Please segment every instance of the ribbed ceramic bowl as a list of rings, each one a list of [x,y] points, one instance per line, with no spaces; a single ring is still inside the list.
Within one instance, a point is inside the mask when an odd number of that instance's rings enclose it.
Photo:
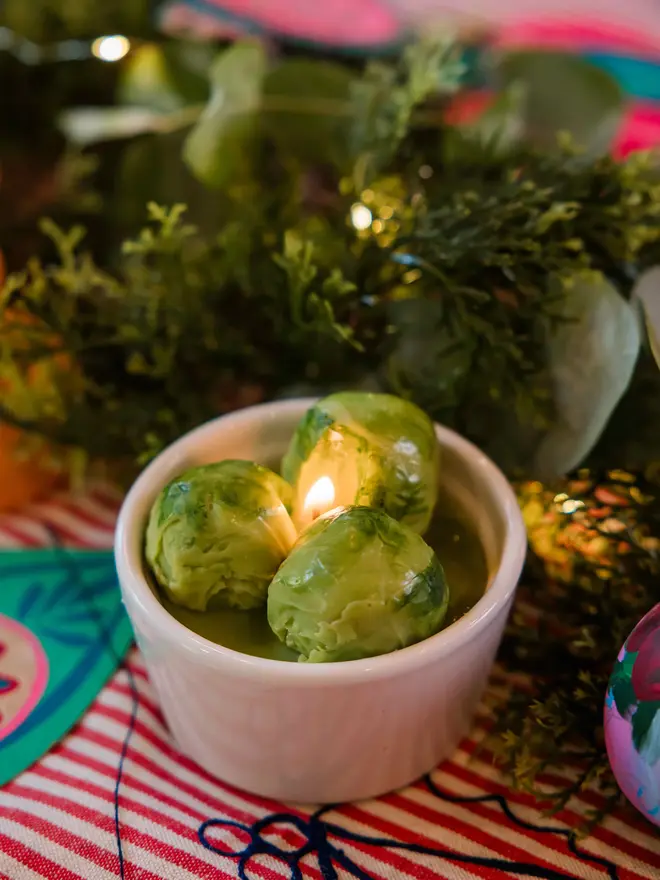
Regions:
[[[279,461],[300,418],[314,401],[306,398],[255,406],[211,421],[181,438],[157,457],[138,478],[126,498],[119,516],[115,545],[116,563],[124,601],[164,714],[181,750],[212,774],[247,791],[285,801],[304,803],[342,802],[375,796],[408,784],[451,754],[470,725],[500,642],[525,555],[525,531],[514,493],[499,469],[472,444],[446,428],[435,426],[443,452],[441,483],[469,517],[483,545],[489,572],[487,591],[469,613],[433,637],[397,652],[365,660],[324,664],[301,664],[257,658],[214,644],[184,627],[163,608],[145,576],[142,539],[149,510],[161,487],[188,467],[228,458],[244,458],[271,465]]]

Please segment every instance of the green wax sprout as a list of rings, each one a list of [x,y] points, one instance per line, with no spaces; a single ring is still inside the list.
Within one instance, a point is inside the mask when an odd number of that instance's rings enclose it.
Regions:
[[[269,624],[280,640],[299,653],[301,661],[320,662],[353,660],[388,653],[420,641],[438,632],[442,625],[448,605],[449,593],[443,569],[434,552],[418,534],[380,510],[359,506],[335,510],[321,517],[302,534],[288,558],[282,564],[269,587],[267,609]]]
[[[296,532],[290,517],[292,489],[282,478],[267,468],[248,461],[227,460],[192,468],[168,484],[160,493],[152,507],[146,533],[146,557],[156,579],[171,601],[194,610],[205,610],[212,600],[214,605],[242,609],[249,609],[265,605],[269,582],[296,540]]]
[[[408,401],[392,395],[360,392],[342,392],[326,397],[309,410],[298,426],[282,462],[282,475],[295,487],[294,504],[294,519],[299,527],[305,526],[317,515],[331,509],[330,503],[320,510],[314,510],[315,487],[320,479],[331,481],[334,488],[333,506],[368,506],[380,509],[422,535],[430,523],[437,497],[439,473],[439,446],[432,421],[420,408]]]

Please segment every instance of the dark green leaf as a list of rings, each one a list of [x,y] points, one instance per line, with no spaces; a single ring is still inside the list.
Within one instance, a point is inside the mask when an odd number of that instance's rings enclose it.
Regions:
[[[283,61],[267,77],[264,84],[264,110],[263,123],[266,131],[284,151],[303,160],[332,163],[342,168],[347,160],[349,92],[354,76],[346,67],[329,62],[300,59]]]

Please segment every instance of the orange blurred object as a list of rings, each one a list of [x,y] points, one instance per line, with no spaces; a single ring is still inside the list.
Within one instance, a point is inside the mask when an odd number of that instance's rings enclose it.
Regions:
[[[19,457],[20,445],[26,441],[25,433],[7,424],[0,422],[0,513],[21,508],[48,495],[62,481],[62,474],[45,463],[45,454]],[[4,282],[6,271],[4,256],[0,249],[0,287]],[[12,315],[14,321],[18,316]]]
[[[62,479],[62,475],[45,463],[45,455],[32,455],[26,458],[17,457],[21,443],[25,443],[25,433],[7,424],[0,424],[0,513],[23,507],[46,496],[55,489]]]

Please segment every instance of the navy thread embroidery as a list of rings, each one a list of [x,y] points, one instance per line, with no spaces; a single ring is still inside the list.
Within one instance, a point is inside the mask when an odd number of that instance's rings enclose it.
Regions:
[[[119,866],[120,880],[125,880],[126,874],[119,814],[120,790],[123,773],[131,738],[135,727],[139,705],[139,695],[132,670],[127,662],[121,662],[123,667],[127,673],[131,695],[131,712],[122,745],[118,766],[113,796],[114,816],[114,828]]]
[[[535,825],[520,818],[513,813],[504,796],[497,794],[488,794],[473,796],[456,796],[441,790],[433,781],[429,774],[423,779],[430,791],[441,799],[451,803],[497,803],[503,812],[511,822],[521,828],[539,833],[552,834],[566,839],[570,852],[583,861],[602,866],[607,872],[607,876],[613,880],[618,880],[618,869],[614,863],[604,858],[580,850],[576,842],[575,836],[570,830],[552,826]]]
[[[96,624],[104,647],[118,664],[117,669],[126,669],[131,695],[131,710],[127,727],[124,736],[118,763],[113,794],[113,810],[114,830],[118,861],[120,880],[126,880],[126,863],[124,855],[119,812],[120,808],[120,790],[123,773],[131,738],[135,727],[139,705],[139,694],[133,673],[129,665],[114,649],[110,635],[104,625],[98,610],[89,591],[83,589],[77,566],[61,544],[56,533],[50,526],[46,526],[51,536],[53,547],[59,550],[62,561],[69,573],[71,587],[82,596],[84,592],[90,616]]]
[[[207,819],[198,829],[198,838],[205,848],[221,856],[238,859],[237,869],[240,880],[251,880],[247,872],[253,859],[260,855],[271,856],[288,865],[290,880],[303,880],[301,862],[308,855],[315,854],[323,880],[340,880],[335,865],[357,880],[372,880],[371,875],[353,861],[335,841],[351,842],[381,848],[434,856],[450,862],[489,868],[506,873],[549,880],[563,880],[574,875],[534,864],[492,857],[471,856],[443,848],[356,833],[323,819],[324,815],[333,810],[335,806],[325,806],[306,818],[286,812],[268,814],[251,825],[218,818]],[[556,827],[535,825],[517,817],[501,795],[489,794],[471,797],[455,796],[442,791],[428,775],[424,780],[430,792],[441,799],[453,803],[496,802],[510,821],[519,827],[539,833],[548,833],[566,838],[570,851],[580,860],[604,867],[610,880],[618,880],[617,868],[612,862],[583,852],[577,846],[569,830]],[[211,840],[207,833],[216,827],[239,830],[248,836],[249,842],[242,849],[231,850]],[[305,843],[295,849],[285,849],[268,839],[267,830],[277,825],[292,828],[305,838]]]

